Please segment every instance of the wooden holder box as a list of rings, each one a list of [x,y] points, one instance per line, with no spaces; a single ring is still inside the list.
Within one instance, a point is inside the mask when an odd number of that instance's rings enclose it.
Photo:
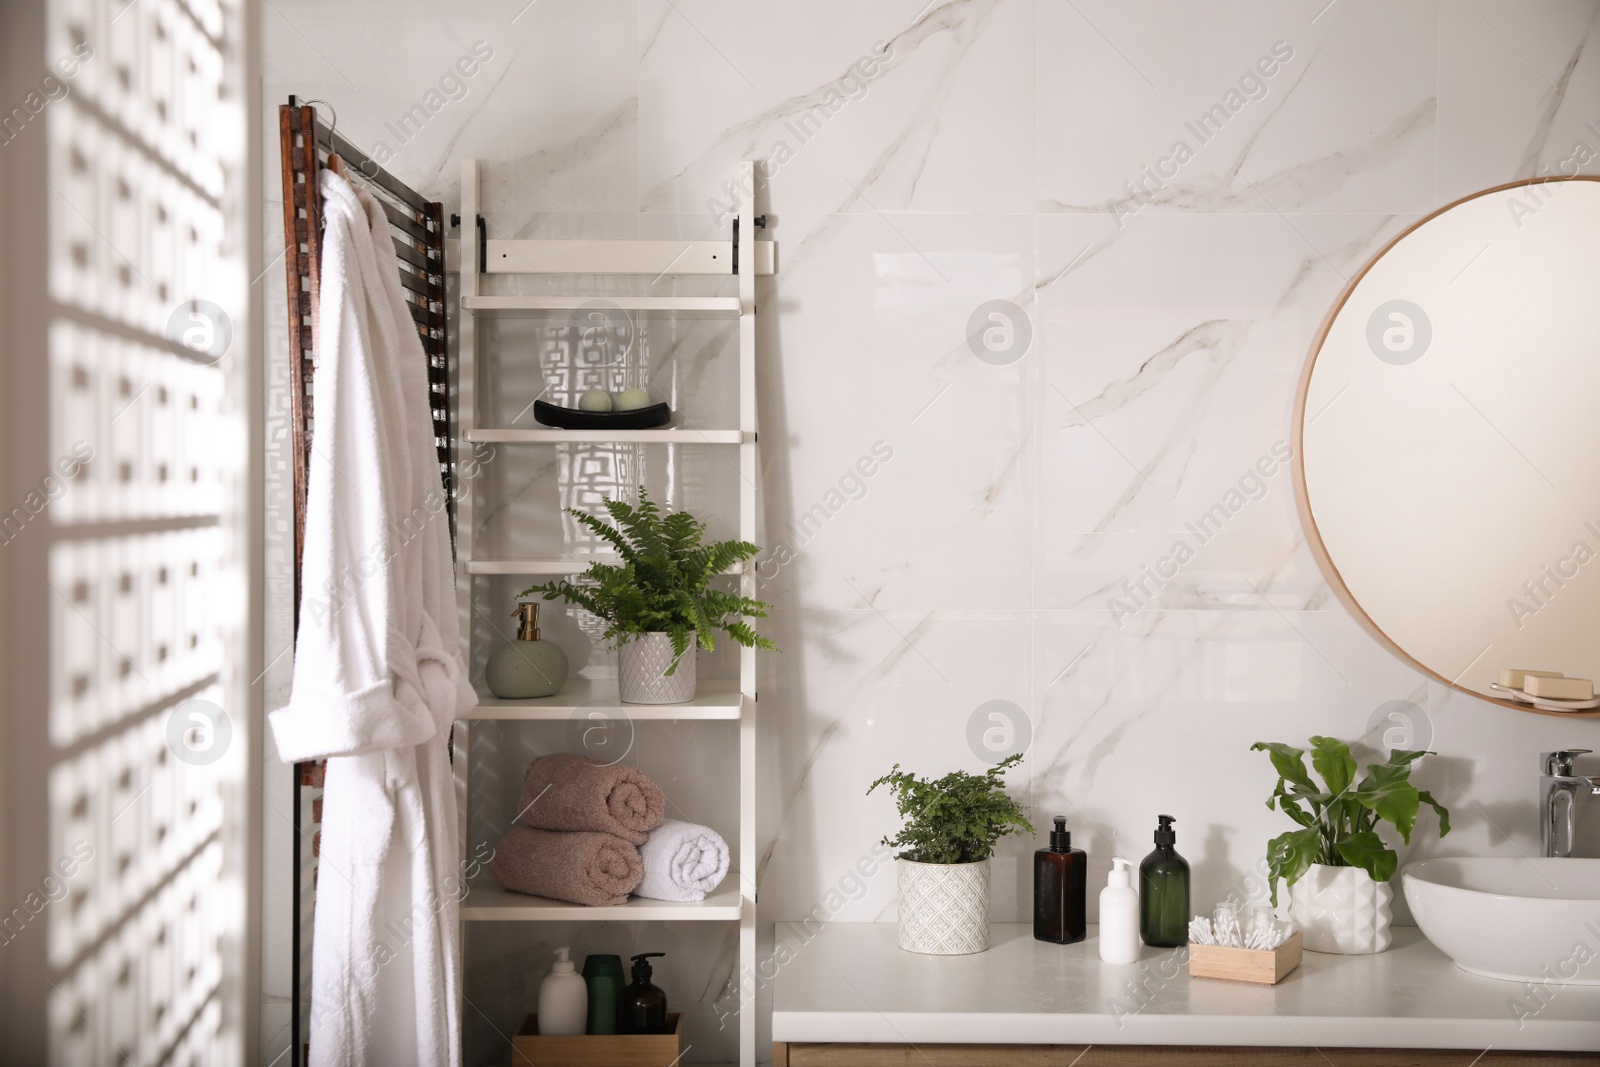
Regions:
[[[528,1014],[512,1039],[512,1067],[669,1067],[678,1063],[683,1053],[684,1017],[679,1013],[668,1013],[668,1034],[543,1036],[539,1034],[536,1015]]]
[[[1213,978],[1272,985],[1281,980],[1301,963],[1303,939],[1298,929],[1281,945],[1270,951],[1195,944],[1189,945],[1189,970],[1191,977]]]

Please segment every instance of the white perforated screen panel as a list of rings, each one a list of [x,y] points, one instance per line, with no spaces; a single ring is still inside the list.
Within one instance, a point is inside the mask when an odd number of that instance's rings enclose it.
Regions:
[[[249,1028],[249,847],[256,724],[253,557],[259,542],[250,444],[258,400],[251,308],[251,159],[245,73],[250,20],[243,0],[46,0],[38,5],[40,106],[5,128],[8,175],[27,174],[26,161],[43,161],[38,203],[44,257],[14,292],[7,319],[41,343],[16,355],[26,399],[11,395],[7,498],[0,526],[6,580],[7,680],[45,697],[8,706],[6,883],[5,947],[8,1014],[22,1049],[39,1049],[52,1064],[239,1064]],[[7,246],[7,280],[18,278],[17,246]],[[26,817],[44,821],[25,832],[8,828]],[[40,468],[33,478],[16,473],[24,461]]]

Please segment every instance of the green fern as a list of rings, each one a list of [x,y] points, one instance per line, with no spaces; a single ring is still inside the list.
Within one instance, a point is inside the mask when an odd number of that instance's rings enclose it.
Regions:
[[[1007,757],[980,776],[957,770],[935,780],[900,770],[899,763],[869,786],[868,795],[881,785],[888,785],[904,823],[898,835],[881,839],[890,847],[903,849],[897,858],[932,864],[974,863],[991,857],[999,838],[1016,833],[1035,833],[1025,807],[1006,794],[1003,779],[1006,771],[1023,760],[1020,752]]]
[[[604,638],[620,645],[643,633],[664,632],[671,636],[675,660],[666,673],[674,674],[679,660],[695,643],[710,652],[715,648],[714,630],[722,630],[739,645],[777,651],[775,643],[756,632],[744,618],[766,618],[769,606],[760,600],[709,587],[709,582],[738,564],[758,556],[761,548],[744,540],[701,544],[707,525],[685,511],[664,515],[641,486],[637,508],[619,500],[606,500],[604,506],[615,525],[574,509],[568,509],[578,522],[617,549],[621,565],[594,562],[575,582],[565,579],[532,586],[519,595],[542,594],[544,600],[565,599],[608,623]]]

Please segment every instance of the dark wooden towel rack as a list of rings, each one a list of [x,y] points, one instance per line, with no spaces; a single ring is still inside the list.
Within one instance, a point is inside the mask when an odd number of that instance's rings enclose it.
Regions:
[[[307,478],[313,431],[311,403],[317,352],[322,216],[317,187],[329,154],[338,153],[347,176],[360,180],[374,193],[385,211],[399,264],[401,284],[426,357],[432,419],[453,542],[456,510],[451,445],[451,407],[445,286],[445,230],[442,203],[430,201],[400,181],[344,137],[318,117],[315,107],[290,96],[279,112],[291,396],[294,533],[293,602],[296,627],[299,615]],[[323,769],[321,761],[295,765],[293,930],[290,1067],[307,1062],[308,1051],[301,1025],[302,958],[311,933],[302,927],[309,919],[315,892],[315,872],[307,884],[302,865],[306,831],[302,812],[309,807],[316,825]],[[316,857],[321,836],[312,829],[311,856]]]

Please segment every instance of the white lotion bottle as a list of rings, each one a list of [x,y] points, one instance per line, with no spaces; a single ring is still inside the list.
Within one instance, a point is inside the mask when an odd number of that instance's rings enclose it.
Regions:
[[[1116,856],[1106,886],[1099,896],[1099,953],[1104,962],[1116,964],[1130,964],[1138,961],[1141,949],[1139,926],[1139,892],[1132,886],[1131,861]]]
[[[555,949],[556,960],[551,972],[541,983],[538,1000],[538,1033],[543,1036],[562,1036],[585,1035],[587,1025],[587,986],[582,976],[577,973],[569,957],[569,947]]]

